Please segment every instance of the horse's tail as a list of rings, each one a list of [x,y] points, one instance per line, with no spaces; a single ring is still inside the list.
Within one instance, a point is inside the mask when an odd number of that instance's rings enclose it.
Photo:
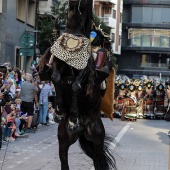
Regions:
[[[113,148],[112,149],[110,143],[114,143],[112,142],[115,140],[108,136],[105,136],[105,137],[102,149],[103,148],[101,155],[97,163],[94,159],[94,152],[95,154],[94,148],[94,144],[93,142],[86,139],[83,135],[79,137],[79,142],[82,149],[87,156],[88,156],[92,159],[94,164],[95,170],[108,170],[112,169],[113,170],[117,170],[116,165],[116,161],[114,157],[114,153]],[[98,150],[97,152],[99,152]]]

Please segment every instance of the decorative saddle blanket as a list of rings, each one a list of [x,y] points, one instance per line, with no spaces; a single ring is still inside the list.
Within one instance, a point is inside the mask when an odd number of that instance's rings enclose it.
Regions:
[[[65,62],[69,65],[79,70],[84,69],[87,65],[89,57],[90,59],[91,51],[91,44],[89,39],[85,37],[79,37],[71,34],[65,33],[59,37],[51,48],[51,53],[55,55],[55,57],[56,57]]]

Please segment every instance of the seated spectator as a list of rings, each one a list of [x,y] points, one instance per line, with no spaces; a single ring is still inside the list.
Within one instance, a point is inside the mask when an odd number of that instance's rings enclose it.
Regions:
[[[24,114],[23,113],[21,110],[21,103],[22,103],[21,99],[17,98],[16,100],[15,98],[15,105],[12,107],[15,107],[16,115],[17,115],[16,122],[17,129],[16,130],[17,133],[15,134],[18,136],[22,135],[26,132],[23,131],[27,128],[28,118],[27,114],[28,113]]]
[[[7,121],[6,128],[7,134],[6,141],[12,142],[16,139],[12,136],[15,136],[14,133],[16,129],[15,122],[16,115],[15,111],[10,111],[12,112],[8,114],[7,117]]]
[[[22,103],[21,99],[17,98],[15,100],[16,107],[20,110],[21,108],[21,103]]]
[[[8,135],[7,136],[6,124],[7,124],[5,116],[4,118],[3,116],[1,121],[2,135],[2,140],[3,144],[5,142],[7,142],[6,139]]]

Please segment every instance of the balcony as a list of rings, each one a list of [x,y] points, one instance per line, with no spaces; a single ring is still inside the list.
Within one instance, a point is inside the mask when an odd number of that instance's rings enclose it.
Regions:
[[[103,22],[108,26],[112,28],[115,28],[116,26],[116,19],[113,18],[108,16],[103,16],[105,17],[99,17],[102,22]]]
[[[101,2],[108,3],[117,4],[117,0],[94,0],[97,2]]]

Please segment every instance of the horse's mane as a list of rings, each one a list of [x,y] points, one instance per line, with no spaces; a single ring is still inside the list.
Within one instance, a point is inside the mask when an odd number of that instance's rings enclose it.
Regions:
[[[51,55],[50,51],[51,47],[50,46],[40,58],[38,64],[38,68],[39,72],[42,72],[44,68],[45,65],[44,64],[49,61],[50,57],[50,53]]]
[[[65,32],[70,33],[72,33],[74,31],[81,31],[81,33],[85,35],[88,39],[89,37],[92,23],[91,22],[93,19],[93,11],[92,13],[93,5],[93,0],[87,0],[87,5],[85,1],[80,0],[75,6],[75,2],[69,0],[69,8],[67,22],[66,28]],[[83,7],[83,9],[81,12],[81,8]],[[82,4],[82,7],[81,6]],[[87,9],[84,9],[85,8]]]

